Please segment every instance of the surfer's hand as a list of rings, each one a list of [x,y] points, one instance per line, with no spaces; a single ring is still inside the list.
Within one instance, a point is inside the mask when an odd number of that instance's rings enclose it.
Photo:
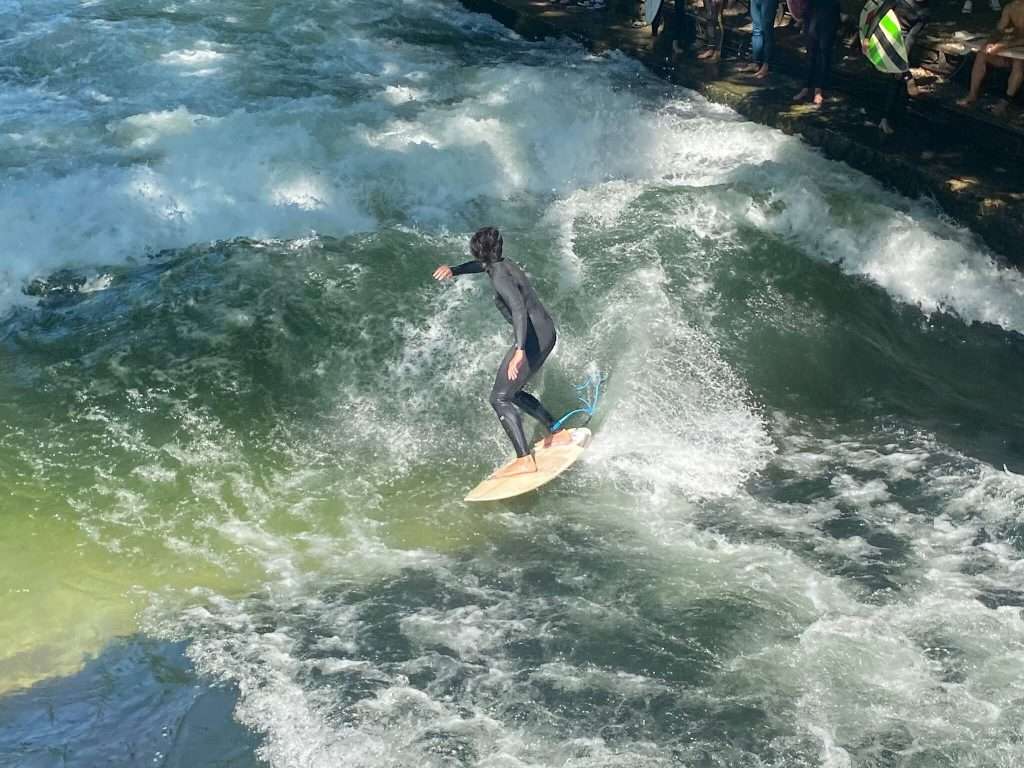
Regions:
[[[515,381],[518,377],[520,371],[525,357],[525,353],[522,349],[518,349],[513,356],[508,365],[507,372],[509,382],[510,381]]]
[[[433,279],[440,281],[447,279],[450,279],[453,275],[452,268],[447,265],[441,265],[433,273]]]

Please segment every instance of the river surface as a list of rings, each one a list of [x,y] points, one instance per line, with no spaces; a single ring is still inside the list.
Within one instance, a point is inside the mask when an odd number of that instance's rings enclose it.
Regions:
[[[1024,409],[1024,279],[996,268],[981,241],[926,202],[904,198],[802,144],[657,79],[623,56],[593,56],[569,41],[528,42],[451,0],[0,0],[0,766],[116,766],[317,768],[1005,767],[1024,765]],[[610,376],[585,459],[545,491],[507,503],[467,506],[462,495],[510,452],[486,398],[509,335],[481,278],[434,284],[433,268],[467,259],[467,236],[486,223],[503,229],[507,255],[525,267],[559,324],[559,346],[532,388],[559,413],[574,406],[573,385],[597,369]]]

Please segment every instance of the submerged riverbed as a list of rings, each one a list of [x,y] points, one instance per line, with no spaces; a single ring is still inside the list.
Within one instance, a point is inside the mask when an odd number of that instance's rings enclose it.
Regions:
[[[0,164],[0,680],[0,765],[520,766],[1009,766],[1021,763],[1023,473],[1024,279],[996,268],[982,245],[926,203],[902,198],[797,142],[657,80],[626,58],[592,56],[570,42],[528,42],[454,2],[0,1]],[[435,285],[433,267],[465,260],[468,234],[485,223],[503,229],[507,255],[525,266],[559,324],[559,345],[533,389],[557,411],[574,407],[573,384],[598,368],[610,375],[590,450],[571,472],[542,492],[508,503],[467,507],[462,495],[509,452],[486,398],[509,336],[480,279]]]

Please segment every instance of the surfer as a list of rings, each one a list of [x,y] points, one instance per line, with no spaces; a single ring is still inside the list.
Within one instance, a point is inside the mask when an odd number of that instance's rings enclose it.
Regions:
[[[503,238],[495,227],[483,227],[470,238],[470,250],[474,260],[454,267],[442,265],[433,272],[434,279],[441,281],[460,275],[487,273],[495,292],[495,303],[503,316],[513,327],[515,339],[513,347],[506,353],[498,369],[490,398],[490,402],[515,449],[518,458],[494,474],[498,477],[535,472],[537,468],[525,436],[520,411],[524,412],[541,423],[548,436],[542,443],[545,447],[570,443],[572,439],[569,432],[562,429],[550,435],[550,428],[556,421],[543,405],[532,395],[524,391],[525,384],[541,367],[557,342],[553,321],[522,269],[515,263],[503,258]]]
[[[910,69],[909,58],[920,33],[929,19],[928,0],[890,0],[894,12],[899,23],[907,55],[905,67],[890,85],[885,104],[883,116],[879,123],[879,130],[886,135],[892,135],[895,131],[893,123],[904,114],[908,98],[917,98],[920,94],[920,89]]]

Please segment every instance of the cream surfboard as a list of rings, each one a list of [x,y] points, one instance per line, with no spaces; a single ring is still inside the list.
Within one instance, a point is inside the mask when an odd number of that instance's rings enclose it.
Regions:
[[[588,428],[576,428],[568,430],[572,436],[572,442],[547,448],[539,447],[533,451],[538,471],[505,477],[496,478],[492,475],[477,486],[465,497],[465,501],[472,502],[501,500],[517,496],[536,489],[552,480],[572,465],[580,456],[591,440],[592,434]]]

